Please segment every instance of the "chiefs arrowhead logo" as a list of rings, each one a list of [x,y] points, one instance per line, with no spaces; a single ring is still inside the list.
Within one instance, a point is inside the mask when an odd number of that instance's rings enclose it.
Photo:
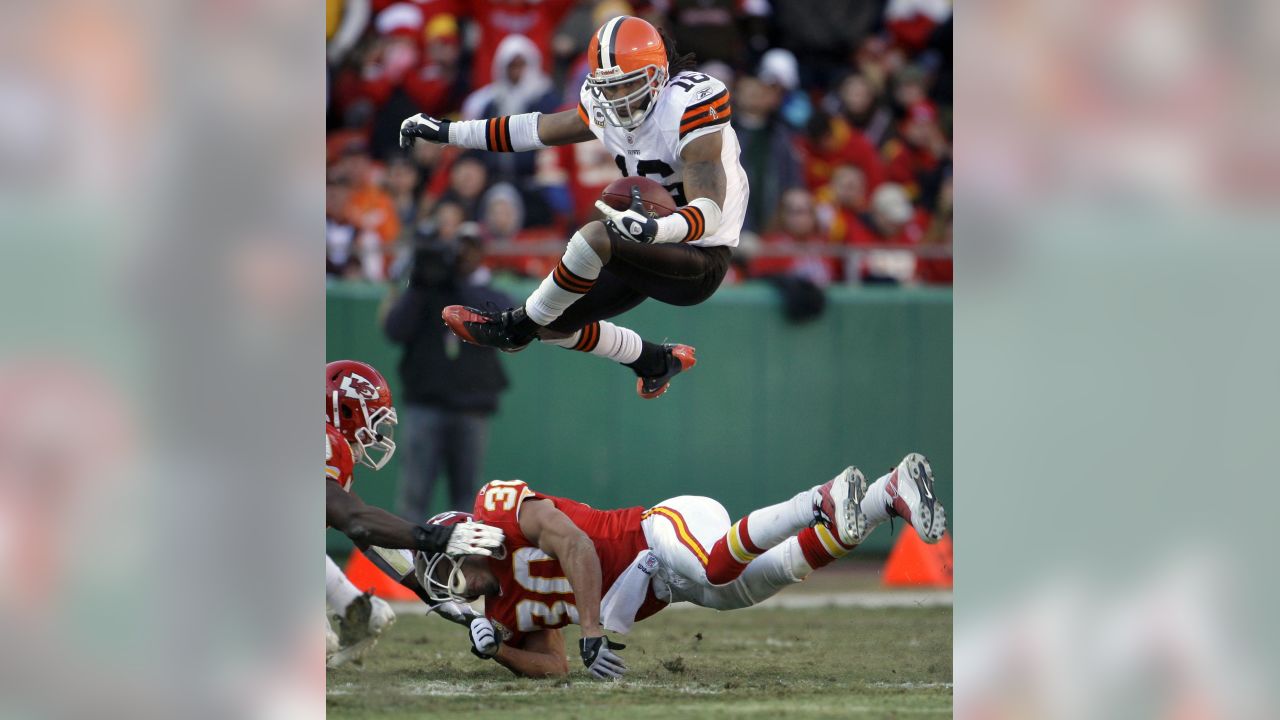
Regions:
[[[369,400],[374,400],[378,399],[379,395],[377,388],[367,379],[357,374],[352,374],[345,377],[340,387],[344,392],[346,397]]]

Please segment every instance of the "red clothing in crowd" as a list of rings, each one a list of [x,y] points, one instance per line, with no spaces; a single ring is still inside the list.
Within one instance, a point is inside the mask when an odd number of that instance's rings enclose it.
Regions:
[[[548,275],[555,268],[562,254],[562,252],[523,255],[491,254],[486,257],[484,265],[494,272],[506,271],[523,277],[542,278]],[[564,233],[553,228],[535,228],[521,231],[510,242],[516,245],[523,244],[535,245],[546,244],[554,244],[561,249],[565,241]]]
[[[555,29],[568,11],[572,8],[575,0],[472,0],[459,10],[461,15],[469,18],[479,26],[480,38],[472,59],[472,73],[471,88],[481,88],[490,83],[493,58],[499,44],[509,34],[520,34],[529,38],[537,47],[550,49]],[[552,53],[546,50],[543,54],[543,68],[549,75],[552,69]]]
[[[920,189],[916,178],[937,170],[940,159],[926,148],[915,147],[898,139],[894,139],[885,144],[885,155],[887,162],[885,176],[888,181],[898,183],[904,186],[912,197],[918,197]]]
[[[417,6],[421,11],[424,17],[428,20],[435,15],[443,13],[451,14],[456,16],[459,12],[460,0],[372,0],[371,4],[372,14],[375,18],[379,13],[392,5],[403,3]]]
[[[953,257],[921,257],[917,259],[916,270],[916,279],[922,283],[934,285],[951,285],[953,281]]]
[[[868,193],[874,190],[885,178],[884,166],[874,145],[859,131],[842,118],[834,118],[831,123],[831,130],[821,141],[815,142],[806,137],[799,138],[796,144],[804,170],[806,182],[811,191],[816,191],[829,183],[835,168],[843,163],[857,166],[864,174]]]
[[[451,92],[453,85],[453,78],[436,65],[427,64],[406,74],[402,85],[409,98],[413,100],[418,111],[434,117],[442,117],[456,110],[452,101]]]
[[[759,255],[749,261],[747,267],[749,276],[755,278],[784,274],[802,276],[821,286],[841,281],[843,277],[843,258],[837,255],[823,255],[797,247],[788,255],[767,256]],[[776,231],[764,234],[761,239],[763,246],[797,244],[813,249],[824,249],[828,246],[836,247],[819,234],[804,238],[797,238],[786,232]]]
[[[597,217],[594,205],[608,184],[621,177],[617,164],[601,142],[588,142],[560,146],[554,149],[556,163],[564,174],[564,180],[568,186],[573,209],[571,224],[576,228]]]
[[[882,235],[870,220],[864,217],[858,217],[851,223],[845,243],[854,246],[893,245],[912,247],[920,244],[929,222],[928,213],[918,208],[914,216],[897,232],[891,235]],[[899,281],[912,280],[916,273],[917,263],[913,252],[888,249],[876,249],[865,252],[859,259],[857,269],[849,268],[847,274],[864,280],[889,278]]]
[[[881,235],[877,229],[867,220],[862,217],[855,217],[848,230],[848,234],[844,239],[844,243],[852,245],[870,245],[881,244],[914,245],[919,244],[929,223],[929,214],[922,209],[916,209],[914,216],[895,234],[887,236]]]

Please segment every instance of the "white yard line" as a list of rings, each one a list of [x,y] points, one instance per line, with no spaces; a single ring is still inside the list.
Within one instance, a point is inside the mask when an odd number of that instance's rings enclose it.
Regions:
[[[952,607],[954,594],[950,591],[863,591],[855,592],[778,594],[752,607],[757,608],[770,608],[805,609],[827,607],[846,607],[868,609],[925,607]],[[687,604],[678,604],[671,607],[691,607]]]
[[[829,607],[872,609],[895,608],[925,608],[952,607],[954,594],[950,591],[861,591],[853,592],[778,594],[752,608],[807,609]],[[411,602],[392,602],[392,606],[397,614],[412,615],[426,614],[427,608],[424,604]],[[698,607],[689,603],[675,603],[666,611],[689,609]],[[481,609],[477,603],[477,612]]]

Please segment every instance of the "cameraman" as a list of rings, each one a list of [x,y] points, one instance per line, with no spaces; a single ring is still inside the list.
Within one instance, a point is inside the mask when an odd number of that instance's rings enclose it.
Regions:
[[[401,382],[397,395],[400,412],[398,439],[402,469],[396,510],[403,518],[417,522],[430,515],[436,479],[442,468],[449,477],[449,509],[469,509],[478,488],[488,441],[489,419],[498,407],[498,396],[509,385],[495,350],[461,342],[440,320],[442,308],[451,305],[510,307],[515,301],[488,286],[488,270],[481,268],[484,250],[475,224],[428,223],[417,232],[405,291],[401,295],[393,284],[388,300],[391,304],[383,322],[388,339],[404,347],[399,367]],[[437,208],[436,218],[444,216]]]

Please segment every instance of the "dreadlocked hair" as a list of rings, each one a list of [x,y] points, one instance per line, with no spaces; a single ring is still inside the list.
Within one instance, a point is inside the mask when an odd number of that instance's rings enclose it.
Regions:
[[[668,78],[673,77],[679,72],[697,69],[697,59],[694,53],[679,54],[676,50],[675,42],[663,28],[658,28],[659,35],[663,42],[666,52],[668,64]]]

